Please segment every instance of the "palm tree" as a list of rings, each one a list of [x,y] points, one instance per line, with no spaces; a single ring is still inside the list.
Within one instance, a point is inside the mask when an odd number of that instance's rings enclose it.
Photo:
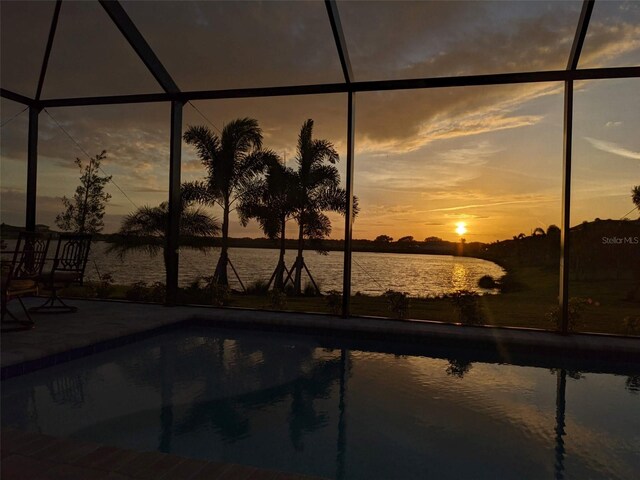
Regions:
[[[169,260],[169,251],[167,243],[167,232],[169,220],[169,210],[167,202],[163,202],[158,206],[154,207],[144,206],[139,208],[134,212],[126,216],[123,220],[115,242],[108,247],[107,253],[115,253],[121,258],[134,251],[140,251],[154,257],[162,250],[166,272]],[[182,205],[180,221],[180,236],[212,236],[218,234],[220,230],[219,222],[201,210],[187,205]],[[205,246],[189,246],[189,248],[206,249]]]
[[[640,185],[639,185],[632,188],[632,201],[636,207],[636,208],[640,210]]]
[[[218,205],[223,209],[221,248],[220,256],[214,274],[214,281],[221,285],[228,285],[227,266],[229,262],[228,251],[229,215],[235,204],[245,193],[252,181],[263,168],[261,146],[262,148],[262,133],[257,120],[249,118],[241,118],[228,123],[219,136],[204,126],[190,126],[184,134],[185,142],[195,147],[202,164],[207,168],[207,174],[204,181],[186,183],[182,193],[185,199],[207,205]]]
[[[265,152],[265,160],[266,168],[265,175],[256,179],[241,201],[238,209],[242,225],[246,226],[250,219],[255,219],[266,236],[271,239],[279,239],[280,247],[279,261],[270,282],[274,281],[274,288],[281,291],[284,287],[284,274],[286,267],[284,258],[286,249],[286,222],[290,219],[293,212],[293,192],[295,173],[291,168],[285,166],[279,157],[274,152]]]
[[[293,200],[291,216],[297,221],[299,229],[298,234],[298,252],[295,264],[294,290],[297,295],[301,294],[301,283],[302,271],[305,266],[303,256],[306,238],[314,242],[323,239],[331,233],[331,221],[323,212],[332,211],[345,214],[347,206],[346,191],[340,187],[340,176],[335,165],[339,160],[339,156],[332,143],[326,140],[312,139],[314,121],[310,119],[303,124],[298,138],[296,162],[298,167],[293,176]],[[315,247],[320,253],[324,253],[319,243]]]

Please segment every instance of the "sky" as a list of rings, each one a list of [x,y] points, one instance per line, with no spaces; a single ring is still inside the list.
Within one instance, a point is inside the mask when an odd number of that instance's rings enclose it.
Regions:
[[[456,223],[467,223],[466,241],[495,241],[561,222],[563,87],[560,83],[358,93],[356,97],[355,190],[361,209],[354,225],[354,238],[374,238],[379,235],[457,239]],[[356,80],[368,80],[563,69],[566,65],[582,2],[347,2],[337,2]],[[123,6],[182,90],[210,89],[341,82],[341,71],[323,2],[122,2]],[[108,150],[103,170],[113,175],[104,231],[116,232],[123,216],[142,205],[156,205],[168,197],[169,106],[165,104],[134,105],[52,108],[40,114],[37,222],[51,225],[62,205],[59,197],[73,195],[78,175],[74,159]],[[572,224],[597,218],[621,218],[631,210],[630,189],[640,183],[640,79],[584,81],[576,84],[572,192]],[[158,92],[160,88],[97,2],[63,2],[42,98]],[[293,166],[297,133],[307,117],[315,120],[315,136],[333,141],[341,156],[340,169],[344,179],[346,146],[346,94],[192,102],[204,117],[191,105],[184,105],[184,126],[203,124],[218,129],[236,117],[255,117],[263,129],[265,146],[278,152]],[[0,3],[0,82],[4,88],[34,96],[54,2],[5,2]],[[640,1],[596,1],[579,68],[640,65]],[[27,115],[22,105],[2,99],[0,211],[4,223],[23,224],[25,203]],[[182,145],[183,180],[201,179],[205,172],[191,147]],[[238,237],[262,235],[254,222],[243,228],[234,218],[230,235]],[[332,238],[343,238],[344,219],[334,215]],[[289,225],[288,236],[295,236],[295,225]],[[78,146],[59,127],[70,133]]]

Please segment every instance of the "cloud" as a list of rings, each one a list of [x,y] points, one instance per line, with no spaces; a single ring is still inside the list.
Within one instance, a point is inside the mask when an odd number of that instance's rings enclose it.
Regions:
[[[636,152],[628,149],[624,147],[618,145],[614,143],[596,139],[589,137],[584,137],[592,146],[599,150],[616,155],[627,158],[633,159],[640,160],[640,152]]]
[[[444,217],[457,219],[464,218],[485,219],[490,218],[490,216],[477,215],[473,214],[461,213],[448,213],[444,215]]]
[[[609,121],[604,125],[607,127],[615,127],[622,126],[624,122],[620,121]]]
[[[481,208],[507,205],[520,204],[550,202],[556,202],[558,199],[547,198],[540,195],[532,195],[531,198],[522,199],[508,200],[497,202],[493,202],[478,204],[471,204],[459,206],[433,209],[429,211],[433,212],[455,211],[459,210],[475,208]]]

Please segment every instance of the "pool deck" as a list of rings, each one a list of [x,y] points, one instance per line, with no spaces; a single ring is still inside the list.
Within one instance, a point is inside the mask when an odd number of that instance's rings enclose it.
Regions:
[[[90,442],[85,442],[7,428],[3,428],[1,436],[1,462],[0,477],[5,480],[192,480],[322,480],[314,477],[260,469],[234,464],[206,461],[157,452],[139,452],[102,445]]]

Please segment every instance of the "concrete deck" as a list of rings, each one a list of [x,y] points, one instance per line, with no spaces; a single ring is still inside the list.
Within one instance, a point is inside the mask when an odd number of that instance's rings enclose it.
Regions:
[[[83,442],[7,428],[3,428],[1,438],[1,464],[0,475],[3,480],[199,480],[313,480],[318,478],[219,462],[210,462],[157,452],[138,452],[87,442]]]

